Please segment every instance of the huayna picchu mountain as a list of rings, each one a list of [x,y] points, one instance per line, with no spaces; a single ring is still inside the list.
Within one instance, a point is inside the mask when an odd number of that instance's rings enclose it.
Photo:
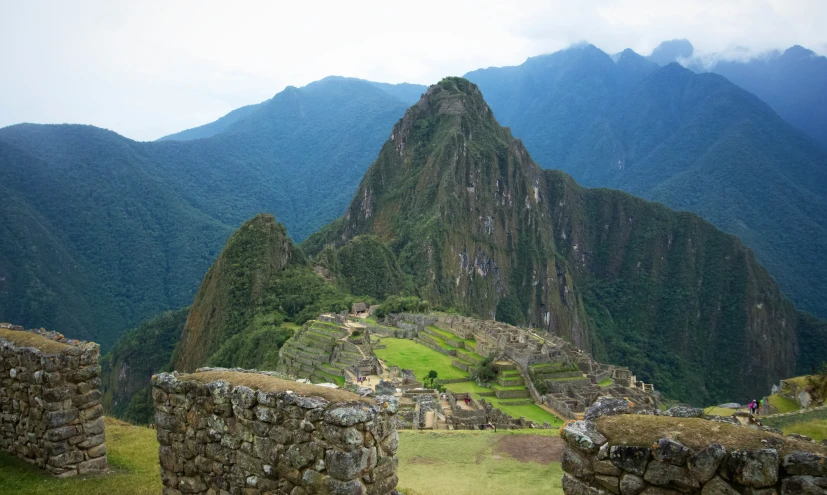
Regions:
[[[308,254],[319,254],[326,244],[345,245],[358,236],[370,234],[386,242],[422,297],[433,303],[492,318],[531,326],[566,338],[603,360],[633,367],[646,382],[654,382],[666,396],[701,404],[762,393],[780,378],[808,368],[827,352],[827,333],[824,322],[798,313],[754,256],[735,236],[723,232],[691,213],[679,213],[618,191],[582,188],[563,172],[541,169],[507,128],[500,127],[476,85],[460,78],[448,78],[433,86],[396,124],[373,165],[368,170],[343,217],[306,240],[303,246]]]

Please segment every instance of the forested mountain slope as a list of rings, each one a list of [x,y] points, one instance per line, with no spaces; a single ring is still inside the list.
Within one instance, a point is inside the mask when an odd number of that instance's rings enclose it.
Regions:
[[[370,82],[341,78],[329,78],[301,88],[288,88],[210,138],[185,141],[136,142],[92,126],[21,124],[0,129],[0,229],[4,235],[0,248],[0,320],[31,326],[46,326],[74,337],[95,340],[107,348],[122,331],[151,316],[190,304],[201,278],[234,228],[261,211],[275,212],[298,241],[341,213],[393,124],[404,113],[407,103]],[[390,86],[395,91],[410,94],[411,88]]]
[[[618,188],[676,209],[693,211],[724,230],[740,236],[801,308],[827,316],[827,264],[822,253],[827,252],[827,151],[775,114],[767,104],[717,74],[696,74],[675,64],[659,67],[629,50],[612,57],[588,45],[534,58],[517,67],[491,68],[468,73],[467,78],[479,84],[499,121],[513,130],[544,168],[564,170],[585,186]]]
[[[562,172],[541,170],[519,140],[498,124],[478,88],[464,79],[449,78],[430,88],[394,127],[391,136],[366,174],[343,218],[309,238],[303,245],[309,254],[318,253],[325,244],[345,245],[359,235],[372,234],[388,243],[421,295],[433,303],[524,324],[566,337],[603,359],[629,365],[671,397],[701,403],[759,393],[800,366],[809,366],[801,347],[827,349],[825,323],[799,314],[767,273],[735,236],[723,233],[692,213],[679,213],[618,191],[582,188]]]
[[[731,60],[723,56],[715,54],[700,57],[694,56],[694,48],[688,40],[673,40],[661,44],[648,59],[663,65],[677,61],[697,73],[710,72],[721,75],[737,85],[754,94],[767,103],[782,117],[827,147],[827,57],[818,55],[805,47],[795,45],[781,52],[776,50],[761,54],[746,60]]]

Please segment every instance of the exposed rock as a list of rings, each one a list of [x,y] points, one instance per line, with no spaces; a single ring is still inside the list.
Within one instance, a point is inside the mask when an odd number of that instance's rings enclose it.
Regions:
[[[649,448],[632,446],[611,446],[609,456],[610,461],[622,470],[641,476],[645,474],[651,451]]]
[[[632,411],[629,403],[626,399],[609,397],[600,397],[588,408],[585,414],[585,419],[588,421],[592,421],[602,416],[607,416],[621,414],[628,414]]]
[[[810,452],[798,451],[783,457],[782,465],[788,474],[799,475],[809,475],[822,477],[827,476],[827,457]]]
[[[827,492],[824,488],[817,485],[815,477],[802,475],[800,476],[794,476],[783,479],[782,482],[781,495],[825,495]]]
[[[701,491],[701,495],[741,495],[733,488],[725,481],[719,477],[716,476],[706,483]]]
[[[778,452],[774,449],[763,449],[759,450],[739,450],[731,452],[722,467],[721,471],[725,478],[750,487],[759,488],[775,485],[778,480],[778,469],[779,459]]]
[[[570,473],[579,478],[591,476],[594,472],[589,459],[575,449],[567,446],[562,459],[562,467],[565,472]]]
[[[686,468],[669,464],[655,460],[649,463],[644,476],[644,480],[656,485],[673,487],[682,490],[696,489],[700,486],[697,480],[693,479]]]
[[[694,454],[687,461],[687,468],[692,476],[701,483],[705,483],[713,477],[718,469],[719,465],[726,455],[726,449],[720,444],[714,443]]]
[[[668,416],[684,418],[703,418],[705,414],[703,409],[686,406],[682,405],[678,405],[667,410],[664,414]]]
[[[606,442],[606,438],[594,429],[594,424],[586,421],[576,421],[567,424],[564,428],[562,434],[563,438],[570,444],[575,446],[582,451],[588,453],[596,453],[602,445]]]
[[[663,438],[658,440],[652,451],[654,458],[659,461],[679,466],[684,465],[692,452],[689,448],[678,442],[667,438]]]
[[[589,485],[566,473],[563,474],[562,484],[563,492],[567,495],[608,495],[607,491],[598,489],[590,486]]]
[[[645,481],[640,477],[636,475],[625,473],[620,479],[620,489],[621,495],[637,495],[646,487]]]

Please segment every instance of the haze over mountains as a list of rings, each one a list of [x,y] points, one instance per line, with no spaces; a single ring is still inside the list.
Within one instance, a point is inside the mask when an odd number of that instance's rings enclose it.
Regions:
[[[0,319],[32,326],[45,326],[110,345],[119,332],[156,313],[190,304],[198,284],[226,238],[243,221],[262,211],[272,212],[298,242],[342,213],[394,124],[426,88],[418,85],[389,85],[345,78],[328,78],[301,88],[287,88],[269,101],[239,109],[213,123],[166,137],[158,142],[138,143],[95,127],[18,125],[0,129],[0,191],[5,199],[1,210],[4,241],[0,246]],[[693,73],[676,65],[660,67],[629,50],[613,57],[587,45],[530,59],[520,66],[480,70],[466,75],[479,86],[499,123],[508,125],[541,167],[563,169],[585,185],[620,188],[675,208],[691,210],[743,239],[798,304],[821,315],[827,314],[825,283],[825,150],[776,115],[765,103],[719,76]]]

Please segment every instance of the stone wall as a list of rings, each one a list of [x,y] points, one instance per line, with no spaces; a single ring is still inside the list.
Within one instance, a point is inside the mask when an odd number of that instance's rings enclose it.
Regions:
[[[562,463],[564,471],[563,490],[568,495],[665,495],[669,494],[738,495],[772,495],[827,494],[827,449],[816,444],[754,428],[715,422],[699,418],[666,418],[661,416],[622,415],[568,423],[561,433],[567,444]]]
[[[152,378],[153,396],[164,494],[195,493],[223,493],[308,495],[319,493],[383,495],[393,493],[397,482],[397,434],[395,416],[398,409],[398,399],[384,395],[369,400],[345,391],[281,380],[258,373],[213,370],[187,375],[162,373]]]
[[[99,344],[68,340],[58,333],[41,330],[23,331],[21,327],[0,323],[0,448],[55,475],[62,477],[105,471],[107,466],[104,426],[100,388]]]

